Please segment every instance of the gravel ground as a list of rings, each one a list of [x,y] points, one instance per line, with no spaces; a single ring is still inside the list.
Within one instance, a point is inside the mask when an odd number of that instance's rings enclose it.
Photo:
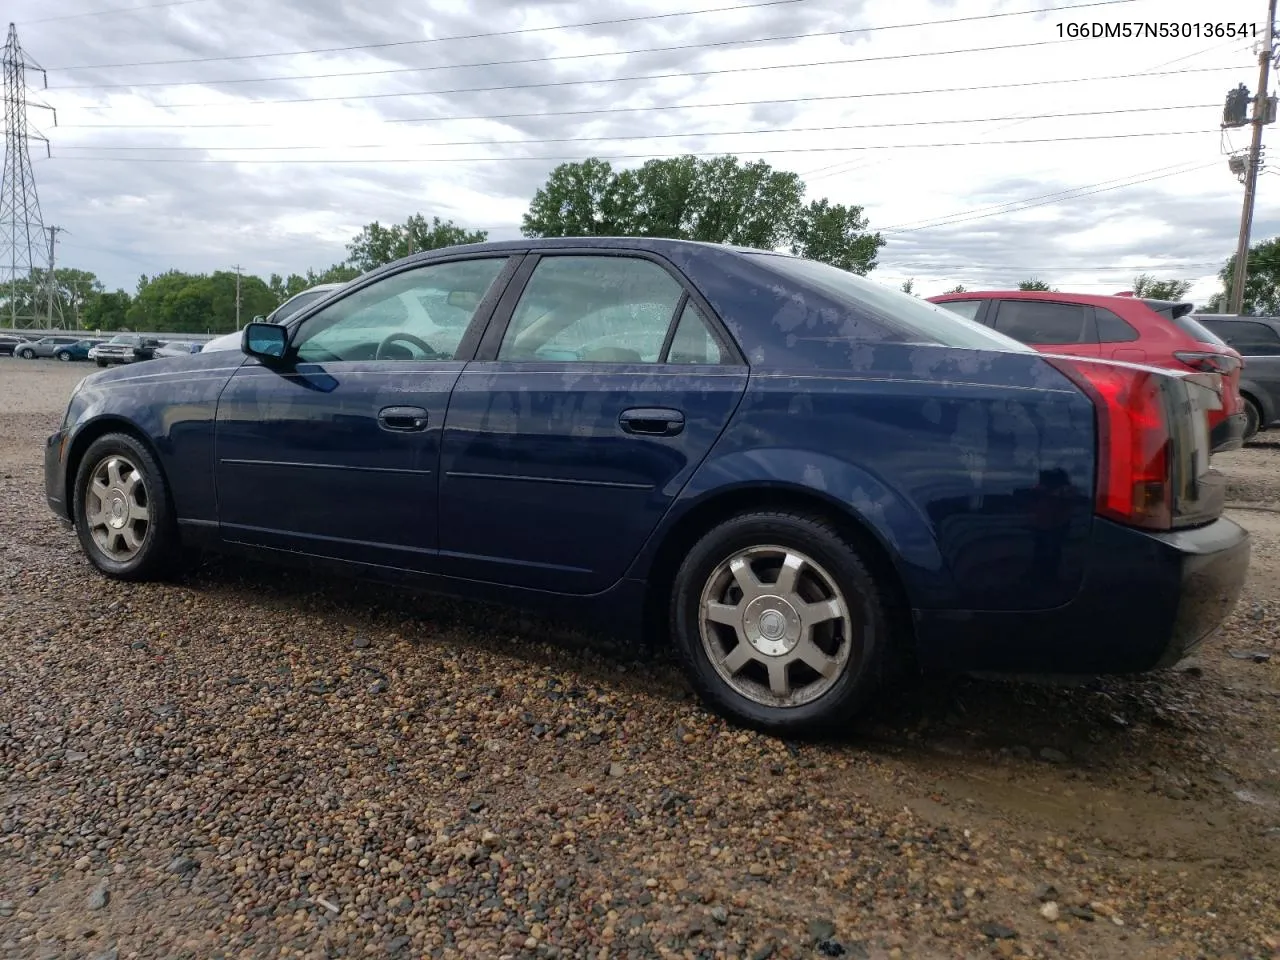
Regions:
[[[834,743],[787,743],[730,728],[697,706],[673,666],[610,650],[548,623],[403,593],[211,559],[175,585],[116,586],[94,573],[42,502],[40,447],[85,365],[0,360],[0,815],[0,956],[7,958],[436,957],[960,957],[1179,958],[1279,956],[1280,655],[1280,592],[1280,515],[1255,508],[1280,506],[1280,445],[1260,445],[1223,458],[1238,518],[1257,535],[1250,590],[1226,630],[1192,660],[1158,676],[1064,687],[971,680],[894,690],[865,722]]]

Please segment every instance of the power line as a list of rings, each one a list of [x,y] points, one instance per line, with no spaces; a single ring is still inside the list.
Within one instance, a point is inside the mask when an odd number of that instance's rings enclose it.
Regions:
[[[60,72],[94,69],[241,61],[426,45],[447,42],[532,34],[561,30],[633,23],[799,4],[811,0],[766,0],[762,2],[667,13],[638,15],[574,23],[522,28],[440,37],[282,51],[256,54],[74,65],[50,68]],[[1058,11],[1112,6],[1136,2],[1141,0],[1094,0],[1094,2],[926,21],[850,29],[839,32],[845,34],[864,33],[988,20]]]
[[[813,180],[819,180],[883,164],[888,160],[883,158],[878,160],[855,162],[851,167],[847,160],[800,174],[807,180],[814,174],[822,174]],[[1196,51],[1173,59],[1150,65],[1139,71],[1139,75],[1145,75],[1232,45],[1238,42],[1238,38],[1232,38],[1222,43],[1212,44]],[[1020,118],[1012,122],[989,132],[994,133],[1013,128],[1027,121]]]
[[[51,90],[109,89],[223,85],[380,76],[407,73],[420,73],[459,69],[536,64],[606,57],[626,56],[777,42],[844,35],[847,30],[829,30],[746,39],[711,41],[625,50],[548,55],[540,57],[407,67],[388,68],[373,70],[201,80],[126,82],[105,84],[75,84],[53,86]],[[861,58],[856,62],[869,62],[992,51],[1074,43],[1072,39],[1053,39],[996,46],[910,53]]]
[[[58,162],[76,161],[150,163],[194,163],[331,164],[443,163],[480,162],[579,162],[583,157],[513,156],[382,158],[293,158],[287,159],[181,158],[58,156]],[[864,145],[848,147],[801,147],[748,151],[752,156],[759,155],[887,150],[1066,142],[1154,137],[1199,135],[1220,132],[1216,130],[1196,130],[1192,131],[1162,131],[1066,137],[911,144]],[[666,158],[670,153],[656,154],[624,154],[595,158],[605,160],[629,160]],[[682,156],[721,156],[723,151],[683,152]]]
[[[121,13],[131,13],[169,7],[188,5],[198,3],[208,2],[208,0],[167,0],[167,2],[156,3],[138,6],[113,8],[58,16],[25,21],[20,21],[18,25],[24,26],[63,21]]]
[[[378,122],[392,124],[521,119],[573,116],[597,116],[648,112],[827,102],[870,98],[971,92],[1064,84],[1236,70],[1235,65],[1088,77],[1076,77],[1051,80],[1023,81],[962,87],[947,87],[845,94],[815,95],[800,97],[725,102],[583,109],[514,113],[459,115],[386,119]],[[61,129],[228,129],[278,127],[279,123],[155,124],[62,124]],[[403,94],[408,96],[474,92],[501,89],[521,89],[517,85],[512,87],[433,91]],[[239,101],[234,106],[279,103],[310,102],[308,98],[286,101]],[[672,74],[653,77],[682,76],[686,74]],[[595,81],[573,81],[588,84]]]
[[[1107,185],[1177,170],[1187,167],[1195,161],[1182,162],[1093,183],[1043,194],[965,210],[940,216],[923,218],[892,225],[885,230],[905,230],[922,224],[933,225],[954,218],[962,218],[987,211],[1000,212],[1006,208],[1034,201],[1059,197],[1082,190],[1087,190]]]
[[[261,100],[236,100],[233,105],[237,108],[264,105],[395,99],[409,97],[450,95],[464,93],[493,92],[668,79],[689,78],[788,69],[799,69],[865,62],[866,58],[845,58],[832,60],[773,65],[762,65],[616,77],[611,77],[444,89]],[[1088,78],[1073,77],[1056,80],[1026,81],[967,87],[948,87],[914,91],[893,91],[853,94],[827,98],[819,97],[801,99],[850,99],[923,93],[949,93],[1119,79],[1155,77],[1178,74],[1232,71],[1240,69],[1233,66],[1195,68],[1149,73],[1137,73]],[[188,103],[156,103],[151,106],[167,109],[204,108],[228,106],[227,101]],[[558,115],[553,113],[535,113],[531,116]],[[962,52],[979,52],[977,48]]]
[[[998,122],[1014,118],[1006,117],[980,117],[862,124],[765,128],[750,130],[717,130],[653,134],[634,134],[592,137],[574,137],[498,140],[433,141],[421,142],[345,144],[339,143],[235,146],[219,145],[108,145],[88,144],[65,145],[60,149],[83,149],[125,151],[279,151],[337,149],[378,149],[396,147],[509,146],[513,145],[647,140],[764,134],[830,132],[851,130]],[[1127,114],[1145,112],[1217,108],[1217,103],[1181,106],[1139,107],[1105,110],[1041,114],[1027,119],[1049,119]]]
[[[886,228],[879,232],[900,234],[914,232],[1015,213],[1036,207],[1080,198],[1114,190],[1120,189],[1201,170],[1217,165],[1221,161],[1214,161],[1187,169],[1148,177],[1130,182],[1075,193],[1071,196],[1062,196],[1055,199],[1046,199],[1025,204],[1016,208],[962,217],[955,217],[934,223],[927,223],[906,228]]]

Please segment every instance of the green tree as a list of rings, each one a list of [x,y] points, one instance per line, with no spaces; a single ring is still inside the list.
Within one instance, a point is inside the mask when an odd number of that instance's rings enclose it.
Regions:
[[[1144,272],[1135,277],[1133,283],[1133,293],[1138,298],[1172,301],[1179,301],[1186,297],[1192,286],[1192,282],[1185,280],[1159,280]]]
[[[1018,289],[1024,291],[1056,292],[1047,283],[1035,278],[1019,282]]]
[[[820,261],[860,275],[865,275],[877,266],[876,255],[886,242],[880,234],[867,232],[868,222],[861,206],[832,205],[824,198],[812,201],[799,211],[793,223],[793,238],[790,249],[793,254]]]
[[[955,294],[967,292],[966,288],[962,284],[958,284],[954,287],[944,292],[950,294]]]
[[[269,283],[254,275],[237,275],[230,271],[216,271],[211,274],[193,274],[172,270],[151,277],[141,276],[136,294],[126,313],[130,329],[182,333],[228,332],[237,329],[237,281],[239,285],[239,322],[241,326],[256,316],[269,314],[280,302]]]
[[[128,328],[134,331],[164,331],[169,320],[170,304],[177,295],[198,280],[200,276],[176,270],[168,270],[150,277],[144,273],[139,279],[135,295],[130,303],[126,317]]]
[[[429,222],[422,214],[413,214],[402,224],[396,224],[386,227],[376,221],[365,226],[347,246],[349,254],[347,264],[362,273],[418,252],[462,244],[479,243],[487,239],[487,231],[469,231],[449,221],[441,221],[439,217],[433,217]]]
[[[913,278],[909,278],[902,283],[900,288],[902,292],[909,294],[913,294],[914,290],[914,282]]]
[[[335,264],[318,273],[312,269],[308,268],[303,289],[322,283],[346,283],[361,275],[363,271],[347,264]]]
[[[55,268],[52,285],[53,301],[51,306],[49,298],[50,288],[48,271],[37,267],[31,270],[28,283],[19,287],[18,312],[19,316],[35,316],[43,325],[51,317],[53,326],[68,330],[80,328],[86,305],[103,291],[102,284],[92,272],[71,268]]]
[[[726,155],[700,161],[692,157],[697,170],[692,201],[693,222],[687,239],[762,249],[775,249],[791,242],[796,218],[804,195],[804,185],[797,174],[773,169],[767,162],[759,161],[742,164],[736,156]]]
[[[696,240],[765,249],[790,248],[791,252],[864,274],[875,267],[875,255],[885,242],[879,234],[866,233],[867,223],[862,207],[830,204],[825,198],[803,204],[804,183],[796,173],[776,170],[762,160],[744,163],[732,155],[704,159],[688,156],[650,160],[636,170],[615,173],[608,162],[595,158],[557,166],[534,196],[521,224],[525,237],[632,235]]]
[[[82,327],[89,330],[118,331],[125,329],[131,301],[130,295],[123,288],[112,292],[104,292],[95,297],[86,304],[82,317]]]
[[[543,186],[537,190],[522,221],[522,231],[526,237],[613,236],[632,232],[660,236],[670,234],[650,233],[642,229],[638,216],[631,216],[640,208],[642,187],[638,174],[625,175],[621,184],[607,161],[591,158],[581,162],[561,164],[554,169]],[[668,220],[676,216],[676,223],[682,223],[683,214],[665,213]]]
[[[1247,270],[1242,310],[1247,315],[1280,315],[1280,236],[1258,242],[1250,247],[1246,266]],[[1209,312],[1218,312],[1225,304],[1229,306],[1236,259],[1233,253],[1219,274],[1223,290],[1212,297],[1206,307]]]

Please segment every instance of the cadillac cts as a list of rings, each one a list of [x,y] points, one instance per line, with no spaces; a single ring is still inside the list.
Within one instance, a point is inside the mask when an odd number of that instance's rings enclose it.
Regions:
[[[1218,627],[1235,603],[1249,564],[1248,534],[1222,514],[1225,485],[1208,460],[1206,375],[1041,353],[936,306],[827,265],[768,252],[664,240],[593,238],[484,243],[435,251],[384,266],[278,324],[250,323],[241,348],[101,371],[81,382],[46,450],[46,497],[102,573],[128,581],[166,576],[180,547],[239,550],[406,582],[469,597],[573,612],[633,637],[670,638],[693,686],[710,705],[737,721],[786,733],[842,720],[860,707],[892,663],[935,669],[1079,674],[1145,671],[1174,661]]]

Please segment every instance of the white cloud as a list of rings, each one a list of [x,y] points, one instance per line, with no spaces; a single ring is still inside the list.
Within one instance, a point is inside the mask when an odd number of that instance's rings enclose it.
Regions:
[[[59,128],[48,129],[55,157],[36,166],[46,222],[66,227],[61,262],[95,270],[111,284],[131,288],[139,271],[225,268],[235,261],[260,274],[326,266],[344,256],[343,241],[367,221],[397,221],[418,210],[514,237],[527,201],[555,161],[526,159],[729,150],[805,174],[812,194],[861,205],[889,238],[877,275],[892,283],[910,276],[924,295],[953,286],[1007,286],[1033,274],[1059,287],[1101,292],[1125,289],[1138,268],[1198,280],[1192,295],[1204,299],[1233,247],[1242,190],[1227,168],[1218,127],[1225,92],[1237,83],[1256,84],[1256,60],[1248,39],[1063,39],[1058,24],[1089,22],[1248,23],[1262,13],[1256,0],[1151,0],[896,30],[891,25],[1048,7],[1054,0],[798,0],[747,11],[316,55],[51,72],[46,100],[58,108]],[[602,5],[446,0],[380,13],[338,0],[210,0],[147,11],[21,25],[25,21],[95,8],[88,0],[52,11],[46,0],[18,0],[12,14],[29,53],[48,67],[221,56],[399,41],[727,6],[735,0],[660,0]],[[123,89],[68,89],[85,84],[209,81],[408,69],[419,71],[301,80]],[[620,51],[865,27],[864,32],[771,43],[625,54]],[[1119,180],[1133,185],[974,220],[994,206]],[[1235,70],[967,91],[958,88],[1221,66]],[[1262,178],[1254,237],[1280,234],[1280,205],[1267,175]],[[563,112],[784,99],[789,103],[570,115]],[[442,69],[447,65],[605,53],[609,56]],[[734,71],[645,81],[607,82],[613,78],[691,71]],[[484,141],[625,137],[608,141],[494,145]],[[942,123],[1111,110],[1111,115]],[[722,135],[725,131],[854,126],[862,128]],[[853,59],[864,61],[765,71],[756,67]],[[251,100],[352,97],[371,99],[265,104]],[[889,231],[949,217],[958,222],[907,232]],[[531,115],[501,120],[437,118],[517,113]],[[1176,137],[1129,137],[1129,133],[1209,131]],[[1084,136],[1101,138],[1071,142],[993,143]],[[944,50],[1035,45],[948,56]],[[1231,132],[1230,147],[1246,146],[1245,130]],[[1189,172],[1136,183],[1179,166]],[[918,146],[973,141],[984,146]],[[198,158],[254,162],[191,163]]]

